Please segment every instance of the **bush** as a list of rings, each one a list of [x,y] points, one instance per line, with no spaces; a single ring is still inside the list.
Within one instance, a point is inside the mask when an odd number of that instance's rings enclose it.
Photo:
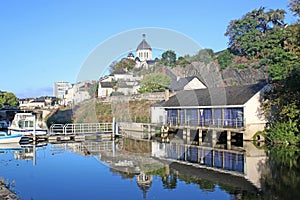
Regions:
[[[290,120],[289,122],[285,122],[281,123],[278,122],[273,124],[269,130],[267,130],[266,137],[267,135],[267,139],[273,143],[289,144],[294,145],[299,143],[300,142],[300,138],[299,131],[295,122],[293,122]]]
[[[224,69],[228,67],[232,64],[234,56],[228,49],[224,51],[219,54],[217,58],[218,62],[221,67],[221,69]]]

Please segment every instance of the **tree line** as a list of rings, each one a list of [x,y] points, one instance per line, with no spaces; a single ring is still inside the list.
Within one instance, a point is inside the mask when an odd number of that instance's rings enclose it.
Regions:
[[[11,92],[0,91],[0,107],[7,106],[5,105],[10,106],[18,106],[19,103],[17,97]]]

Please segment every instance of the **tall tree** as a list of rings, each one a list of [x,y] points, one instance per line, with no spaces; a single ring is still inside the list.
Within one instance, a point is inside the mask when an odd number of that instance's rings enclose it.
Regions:
[[[171,82],[171,80],[167,75],[159,73],[155,73],[147,75],[141,80],[139,92],[141,93],[154,92],[159,92],[163,91],[167,89]]]
[[[296,17],[297,15],[299,22],[300,20],[300,0],[290,0],[289,8],[291,12],[293,12]]]
[[[191,57],[191,61],[193,62],[194,61],[205,62],[203,63],[207,64],[213,61],[214,55],[214,53],[212,49],[201,49],[197,54]]]
[[[11,106],[17,106],[19,104],[17,98],[13,93],[9,92],[4,92],[0,91],[0,106],[4,106],[2,105],[7,104]]]
[[[162,57],[160,61],[162,64],[170,67],[174,67],[176,63],[176,53],[172,50],[169,50],[165,51],[162,55]]]
[[[270,10],[266,13],[264,7],[262,7],[257,10],[252,10],[254,11],[249,12],[240,19],[231,21],[226,31],[225,35],[229,37],[229,48],[234,52],[244,55],[248,56],[250,58],[255,58],[263,56],[261,51],[265,46],[268,41],[265,37],[272,30],[284,27],[284,23],[285,11],[277,9],[278,10]]]
[[[136,62],[134,60],[127,58],[123,58],[120,62],[114,61],[110,66],[110,71],[111,73],[116,71],[125,69],[126,70],[132,70],[135,66]]]

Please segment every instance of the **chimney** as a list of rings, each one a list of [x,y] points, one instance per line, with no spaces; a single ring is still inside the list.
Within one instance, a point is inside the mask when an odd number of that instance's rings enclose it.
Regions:
[[[169,90],[167,88],[165,91],[165,101],[168,101],[170,96]]]

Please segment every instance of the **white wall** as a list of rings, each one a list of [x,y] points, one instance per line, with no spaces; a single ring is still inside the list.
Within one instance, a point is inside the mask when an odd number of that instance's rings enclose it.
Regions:
[[[264,130],[267,121],[265,118],[262,114],[262,110],[260,107],[261,102],[260,101],[262,98],[262,94],[263,96],[264,89],[261,90],[261,91],[257,93],[250,99],[245,103],[244,112],[244,117],[246,124],[246,129],[244,135],[244,139],[247,140],[251,140],[253,136],[257,131],[261,131]]]
[[[200,89],[206,88],[206,86],[197,78],[195,78],[187,84],[184,88],[184,90],[187,90]]]
[[[152,60],[152,51],[147,49],[143,49],[145,50],[138,50],[136,53],[136,57],[139,57],[140,61]],[[143,56],[146,54],[147,54],[148,52],[148,57]]]
[[[153,106],[151,108],[151,123],[155,123],[164,124],[166,123],[166,112],[163,107]]]

